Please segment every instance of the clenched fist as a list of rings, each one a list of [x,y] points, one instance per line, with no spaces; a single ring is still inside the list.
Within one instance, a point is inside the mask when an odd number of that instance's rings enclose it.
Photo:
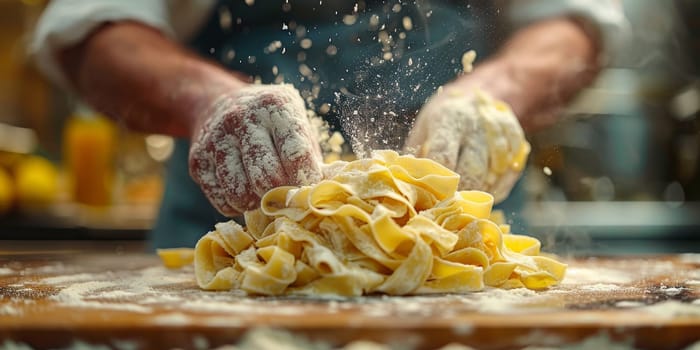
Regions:
[[[407,140],[406,150],[420,157],[426,157],[437,161],[460,174],[460,190],[482,190],[493,194],[497,203],[506,198],[522,171],[530,150],[530,145],[525,139],[523,131],[516,117],[508,106],[504,102],[496,100],[484,92],[477,90],[472,93],[465,93],[460,89],[441,93],[433,97],[421,110]]]
[[[224,215],[231,216],[239,215],[244,211],[258,207],[260,198],[269,189],[284,185],[300,185],[321,181],[321,152],[308,119],[304,103],[297,90],[289,85],[253,85],[218,98],[203,116],[193,135],[189,156],[190,173],[215,208]]]

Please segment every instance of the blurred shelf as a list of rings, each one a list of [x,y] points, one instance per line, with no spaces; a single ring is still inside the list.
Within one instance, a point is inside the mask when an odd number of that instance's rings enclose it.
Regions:
[[[545,250],[554,251],[560,254],[583,255],[606,255],[672,253],[689,253],[700,252],[700,202],[677,203],[659,202],[556,202],[535,202],[527,204],[522,213],[523,217],[529,228],[528,233],[538,237],[543,243]]]
[[[580,229],[585,230],[590,237],[612,239],[683,238],[700,238],[700,202],[677,203],[673,202],[645,202],[641,201],[629,202],[561,202],[554,201],[528,203],[523,210],[523,217],[532,229],[540,231],[544,230],[557,231]]]
[[[1,232],[0,239],[42,240],[47,239],[68,240],[72,239],[79,240],[83,239],[102,240],[144,240],[155,221],[158,210],[157,206],[144,204],[117,205],[101,208],[94,208],[72,203],[61,203],[46,208],[40,211],[7,216],[0,219]]]

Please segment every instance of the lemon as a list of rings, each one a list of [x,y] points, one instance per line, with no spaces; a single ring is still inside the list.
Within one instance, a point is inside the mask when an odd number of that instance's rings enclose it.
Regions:
[[[0,167],[0,216],[6,213],[11,209],[14,196],[13,180],[7,171]]]
[[[17,197],[20,208],[25,209],[35,209],[44,207],[52,202],[56,199],[58,190],[58,172],[51,162],[43,158],[35,156],[29,156],[20,162],[15,169],[16,187]]]

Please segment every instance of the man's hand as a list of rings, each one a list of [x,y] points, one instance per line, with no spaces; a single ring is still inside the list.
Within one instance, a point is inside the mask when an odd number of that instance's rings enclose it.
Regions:
[[[544,20],[530,25],[516,32],[492,58],[478,65],[472,73],[464,75],[445,86],[443,92],[435,95],[421,110],[406,145],[407,151],[437,160],[461,174],[461,188],[492,192],[498,202],[507,196],[525,164],[530,148],[523,134],[523,128],[530,133],[554,123],[561,107],[594,77],[599,69],[597,58],[599,48],[598,37],[586,29],[585,23],[578,19],[563,17]]]
[[[307,116],[303,101],[298,92],[289,85],[253,85],[219,97],[203,115],[201,124],[195,131],[189,157],[190,174],[199,185],[212,204],[224,215],[234,216],[259,205],[260,197],[268,190],[278,186],[307,184],[319,181],[321,177],[321,153]]]
[[[477,189],[492,193],[497,203],[506,198],[521,173],[530,150],[530,145],[525,139],[523,131],[517,119],[509,107],[504,102],[495,100],[484,92],[475,90],[471,93],[454,90],[436,95],[423,107],[409,136],[406,149],[420,157],[427,157],[437,161],[460,174],[460,189],[465,190]]]

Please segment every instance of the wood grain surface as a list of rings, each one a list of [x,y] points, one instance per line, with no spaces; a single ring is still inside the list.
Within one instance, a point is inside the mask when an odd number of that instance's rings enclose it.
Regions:
[[[400,348],[433,349],[455,341],[479,349],[517,349],[529,346],[564,346],[594,339],[641,349],[681,349],[700,340],[700,254],[657,257],[579,259],[569,261],[569,274],[561,286],[542,292],[491,289],[472,294],[397,297],[375,296],[348,299],[326,298],[273,298],[245,296],[237,292],[208,292],[199,290],[195,284],[192,267],[168,271],[153,255],[112,252],[98,254],[59,248],[51,252],[33,251],[0,252],[0,344],[23,343],[36,348],[68,347],[78,341],[120,349],[211,348],[237,342],[245,332],[262,327],[285,330],[297,336],[326,342],[335,347],[357,340],[372,340]]]

